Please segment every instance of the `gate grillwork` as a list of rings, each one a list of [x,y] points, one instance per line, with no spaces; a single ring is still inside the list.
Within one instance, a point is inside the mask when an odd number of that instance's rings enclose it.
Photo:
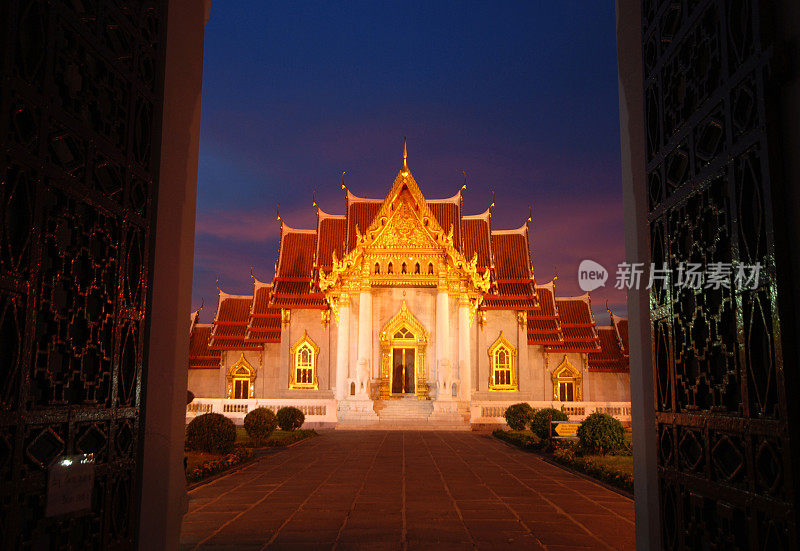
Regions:
[[[645,0],[642,13],[647,184],[652,262],[669,265],[674,275],[680,262],[708,264],[717,262],[763,266],[758,288],[745,290],[730,288],[691,290],[671,284],[664,290],[653,289],[650,296],[658,446],[658,468],[663,548],[668,549],[794,549],[800,546],[792,510],[792,472],[777,300],[765,106],[765,87],[769,83],[771,55],[758,21],[763,7],[755,0],[663,1]]]
[[[35,0],[6,0],[0,7],[0,61],[2,68],[0,90],[0,320],[0,540],[2,548],[131,549],[135,538],[141,395],[154,208],[157,179],[164,36],[163,3],[111,1],[70,2]],[[91,513],[45,519],[46,465],[60,454],[95,453],[97,465]]]

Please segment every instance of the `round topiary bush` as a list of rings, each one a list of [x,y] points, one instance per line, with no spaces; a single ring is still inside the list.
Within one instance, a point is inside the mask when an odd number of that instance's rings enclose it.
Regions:
[[[186,428],[186,445],[189,449],[213,453],[225,454],[231,451],[236,438],[236,429],[232,420],[218,413],[208,413],[195,417]]]
[[[616,451],[624,447],[624,429],[620,421],[607,414],[597,412],[588,416],[578,428],[577,435],[582,448],[585,452],[603,454]]]
[[[280,428],[285,431],[292,431],[299,428],[303,425],[305,419],[303,413],[296,407],[289,406],[280,408],[277,413],[277,423]]]
[[[244,428],[250,438],[255,439],[268,439],[277,426],[277,422],[276,415],[269,409],[265,407],[259,407],[247,413],[244,419]]]
[[[504,414],[507,423],[512,430],[524,430],[530,422],[534,414],[533,408],[527,403],[524,402],[511,405],[506,410]]]
[[[534,414],[530,423],[530,427],[532,432],[542,439],[547,439],[550,435],[550,421],[568,421],[568,417],[563,411],[552,408],[545,408],[538,411]]]

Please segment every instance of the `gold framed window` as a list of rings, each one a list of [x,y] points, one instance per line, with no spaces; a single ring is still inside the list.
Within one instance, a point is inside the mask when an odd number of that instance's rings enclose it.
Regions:
[[[552,372],[553,392],[553,399],[561,402],[582,401],[582,375],[569,361],[565,355],[560,365]]]
[[[254,382],[256,378],[256,370],[247,361],[242,353],[239,359],[230,369],[227,376],[228,381],[227,390],[227,396],[231,399],[248,399],[254,397],[254,391],[255,387]]]
[[[517,351],[505,337],[501,331],[500,335],[496,341],[491,345],[488,351],[490,362],[490,368],[489,391],[517,391],[518,389],[515,360],[516,360]]]
[[[303,337],[297,341],[291,349],[290,354],[291,366],[290,389],[318,389],[317,364],[317,360],[319,353],[319,348],[310,338],[305,331]]]

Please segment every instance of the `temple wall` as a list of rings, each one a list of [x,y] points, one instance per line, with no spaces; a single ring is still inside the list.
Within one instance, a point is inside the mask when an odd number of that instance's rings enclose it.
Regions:
[[[532,400],[528,359],[526,354],[520,355],[520,349],[527,349],[527,338],[520,339],[516,311],[488,310],[486,314],[486,320],[483,327],[479,326],[473,361],[474,368],[473,375],[473,385],[476,390],[473,394],[473,398],[483,400]],[[489,348],[500,337],[501,331],[504,337],[517,349],[516,368],[520,391],[489,392],[490,366],[490,361],[488,353]]]
[[[587,388],[586,384],[588,373],[586,367],[586,354],[570,352],[571,353],[556,352],[558,353],[546,353],[546,366],[542,383],[543,400],[554,400],[554,387],[552,379],[552,375],[561,365],[565,357],[574,368],[581,374],[583,382],[583,400],[589,401],[594,399],[586,394]]]
[[[630,377],[628,373],[616,373],[588,372],[584,377],[584,399],[588,401],[630,401]]]
[[[197,398],[217,398],[219,390],[218,385],[219,373],[220,369],[188,369],[188,390],[194,393]]]
[[[267,398],[275,396],[277,394],[281,381],[288,380],[281,377],[283,373],[282,368],[283,362],[280,355],[281,347],[281,343],[266,343],[264,346],[263,359],[263,376],[259,377],[260,381],[256,382],[262,386],[257,386],[257,391],[260,391],[259,398]]]

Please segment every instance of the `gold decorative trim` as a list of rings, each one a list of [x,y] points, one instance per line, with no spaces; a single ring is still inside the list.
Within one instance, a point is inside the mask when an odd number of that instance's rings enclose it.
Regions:
[[[489,348],[488,351],[490,366],[489,387],[489,391],[518,391],[518,380],[516,370],[516,364],[517,350],[504,336],[502,330],[499,336]],[[507,367],[502,367],[499,363],[499,355],[501,351],[505,351],[507,355]],[[508,373],[504,375],[500,371],[507,371]]]
[[[257,371],[246,359],[242,351],[240,358],[231,366],[226,375],[227,381],[227,397],[232,399],[234,396],[235,380],[248,380],[248,390],[249,398],[254,398],[254,382],[257,375]]]
[[[318,390],[317,362],[320,350],[314,341],[308,336],[307,331],[304,331],[304,335],[291,347],[289,356],[290,366],[290,374],[289,389],[305,389]],[[300,350],[306,344],[311,350],[312,355],[311,360],[312,380],[309,382],[296,381],[297,368],[302,367],[298,365],[298,354]]]
[[[290,324],[291,320],[291,310],[289,309],[281,309],[281,320],[283,325],[287,325]]]
[[[416,349],[416,359],[415,363],[416,377],[415,394],[419,400],[429,400],[429,390],[427,382],[427,371],[425,363],[425,354],[427,345],[429,341],[429,336],[423,325],[409,311],[405,300],[403,300],[399,311],[384,326],[379,335],[381,359],[380,399],[387,399],[391,397],[391,379],[392,371],[391,367],[392,349],[396,346]],[[407,329],[413,336],[413,338],[395,338],[394,335],[403,328]]]
[[[561,402],[559,394],[559,383],[564,382],[569,382],[573,384],[574,401],[582,401],[582,375],[569,361],[565,354],[562,362],[553,372],[551,378],[553,385],[553,399]]]

